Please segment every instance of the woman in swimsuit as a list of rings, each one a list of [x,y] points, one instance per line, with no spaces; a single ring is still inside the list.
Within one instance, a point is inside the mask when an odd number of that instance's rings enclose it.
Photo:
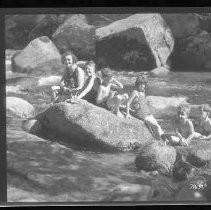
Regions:
[[[53,100],[52,104],[58,101],[59,97],[59,95],[67,95],[69,99],[70,98],[83,88],[84,84],[84,80],[85,74],[83,70],[79,67],[76,64],[77,59],[71,52],[67,52],[63,54],[62,59],[63,57],[63,62],[66,66],[66,67],[59,86],[52,86],[51,88],[52,90]]]
[[[86,80],[84,87],[85,88],[82,88],[78,95],[73,98],[76,99],[82,99],[86,100],[91,103],[94,104],[96,104],[97,92],[101,82],[100,78],[97,77],[95,73],[95,63],[93,61],[89,61],[87,64],[86,72],[88,77]]]

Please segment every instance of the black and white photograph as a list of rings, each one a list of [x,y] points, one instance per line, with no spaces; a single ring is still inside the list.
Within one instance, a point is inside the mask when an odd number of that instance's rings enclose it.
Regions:
[[[102,8],[99,12],[80,12],[80,8],[75,12],[58,12],[33,12],[8,14],[4,15],[5,67],[6,126],[7,202],[11,204],[26,205],[43,203],[90,204],[118,204],[195,203],[210,203],[211,199],[211,13],[197,12],[144,12],[104,13]]]

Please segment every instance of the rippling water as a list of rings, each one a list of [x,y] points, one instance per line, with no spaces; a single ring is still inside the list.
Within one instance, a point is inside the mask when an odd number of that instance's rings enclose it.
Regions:
[[[134,165],[135,154],[131,152],[114,154],[91,152],[93,151],[82,151],[73,146],[62,144],[58,142],[51,142],[27,133],[21,129],[22,120],[14,118],[7,118],[7,148],[8,182],[8,201],[14,202],[61,202],[84,201],[110,201],[114,200],[139,201],[174,201],[188,194],[188,200],[203,200],[204,197],[192,196],[188,191],[180,192],[181,186],[185,183],[176,182],[170,178],[159,175],[142,172],[137,172]],[[174,96],[188,96],[188,101],[194,104],[207,103],[211,104],[211,73],[171,73],[167,78],[149,78],[149,95]],[[36,87],[36,78],[25,78],[17,76],[16,74],[10,73],[10,78],[15,77],[7,80],[7,85],[15,87],[18,85],[24,86],[25,91],[9,91],[6,95],[20,97],[26,100],[35,106],[37,112],[43,111],[47,107],[50,102],[50,87]],[[131,72],[114,72],[115,76],[125,84],[124,92],[131,92],[137,73]],[[139,186],[138,190],[129,191],[120,193],[114,190],[119,186],[129,186],[132,190],[134,186]],[[207,168],[206,173],[210,176],[210,172]],[[181,195],[178,195],[179,191]]]

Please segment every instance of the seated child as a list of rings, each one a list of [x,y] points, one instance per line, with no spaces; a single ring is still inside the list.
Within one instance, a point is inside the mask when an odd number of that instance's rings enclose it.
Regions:
[[[165,136],[165,134],[162,136],[164,141],[165,141],[165,139],[168,144],[176,146],[176,145],[187,146],[190,142],[190,141],[194,139],[199,138],[202,136],[200,133],[195,132],[193,124],[191,120],[187,118],[189,117],[190,107],[187,105],[181,105],[178,107],[177,114],[174,125],[175,129],[175,135]]]
[[[206,140],[210,140],[211,138],[211,119],[209,118],[209,114],[211,111],[211,107],[208,105],[202,105],[200,108],[201,114],[199,122],[200,121],[201,134],[205,136],[201,136],[201,138],[199,139]]]
[[[126,118],[130,117],[129,116],[129,114],[130,106],[133,105],[134,111],[133,116],[145,122],[146,125],[152,134],[156,139],[160,140],[163,133],[164,133],[157,121],[153,116],[150,111],[148,107],[145,95],[146,79],[142,74],[141,76],[137,77],[135,84],[135,88],[129,98],[127,102]]]
[[[112,76],[111,75],[109,72],[110,70],[107,68],[105,68],[101,70],[102,77],[102,81],[100,86],[98,90],[97,99],[96,101],[98,105],[99,105],[102,107],[112,111],[115,114],[120,117],[124,117],[120,111],[119,109],[121,105],[127,101],[128,97],[128,95],[127,94],[119,95],[117,91],[113,91],[112,88],[118,89],[122,89],[123,87],[123,85]]]

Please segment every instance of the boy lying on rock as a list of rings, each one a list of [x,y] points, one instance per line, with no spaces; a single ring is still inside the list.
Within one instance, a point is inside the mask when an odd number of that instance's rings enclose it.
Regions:
[[[190,107],[187,105],[181,105],[178,107],[177,114],[174,124],[175,130],[175,135],[165,134],[162,137],[164,141],[166,141],[167,144],[174,146],[179,146],[177,145],[184,146],[188,146],[188,144],[192,141],[190,140],[202,138],[202,135],[194,130],[194,127],[192,121],[189,119],[188,119],[190,111]]]

